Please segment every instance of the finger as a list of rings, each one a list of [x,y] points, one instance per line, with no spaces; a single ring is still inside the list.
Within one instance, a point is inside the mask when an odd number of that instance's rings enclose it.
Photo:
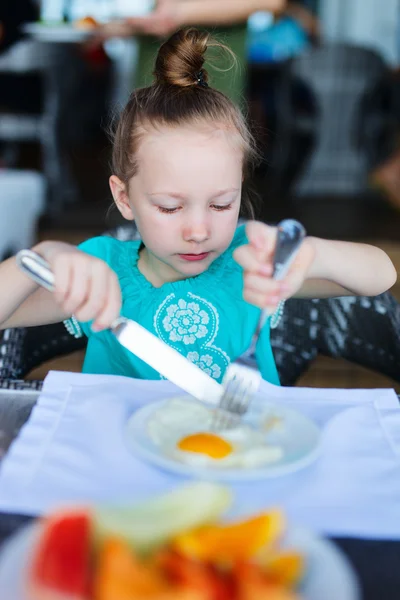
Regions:
[[[236,249],[233,254],[234,259],[245,271],[249,272],[258,273],[267,277],[272,275],[273,269],[272,262],[265,261],[261,261],[259,257],[259,252],[250,245],[245,245]]]
[[[122,301],[120,288],[118,280],[116,276],[111,276],[110,278],[109,293],[106,302],[92,326],[93,331],[100,331],[110,327],[114,321],[118,318],[121,312],[121,307]]]
[[[249,303],[254,305],[262,309],[266,309],[268,313],[273,314],[275,311],[280,301],[281,300],[279,296],[271,296],[260,293],[249,289],[245,289],[243,295],[244,299]]]
[[[257,252],[257,255],[264,263],[271,259],[274,253],[276,243],[277,231],[276,227],[272,227],[256,221],[250,221],[246,227],[246,233],[249,243]]]
[[[76,315],[78,309],[85,301],[88,296],[90,287],[90,280],[88,271],[89,269],[89,265],[87,260],[74,260],[70,267],[71,271],[70,283],[68,291],[63,303],[63,308],[67,313]]]
[[[315,256],[315,252],[312,246],[306,243],[304,243],[289,270],[288,273],[282,281],[283,286],[289,289],[298,289],[306,278]]]
[[[244,287],[257,293],[263,294],[264,296],[268,295],[281,296],[281,291],[282,283],[270,278],[251,273],[246,273],[244,276]]]
[[[51,265],[54,275],[55,284],[54,295],[56,302],[62,306],[68,294],[71,285],[72,277],[72,265],[69,264],[68,258],[61,255]]]
[[[301,247],[286,276],[281,280],[282,286],[282,297],[287,298],[297,292],[301,287],[307,277],[315,255],[314,249],[306,240]]]
[[[91,261],[89,268],[89,275],[87,291],[88,291],[87,295],[81,305],[78,306],[75,310],[75,315],[78,320],[85,322],[96,319],[98,314],[102,311],[107,299],[108,289],[108,267],[101,261]]]

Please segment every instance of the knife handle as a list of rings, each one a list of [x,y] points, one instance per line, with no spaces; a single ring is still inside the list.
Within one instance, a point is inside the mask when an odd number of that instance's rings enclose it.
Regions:
[[[21,271],[23,272],[40,285],[50,291],[54,291],[55,285],[54,275],[49,264],[37,253],[31,250],[22,250],[16,254],[16,262]]]

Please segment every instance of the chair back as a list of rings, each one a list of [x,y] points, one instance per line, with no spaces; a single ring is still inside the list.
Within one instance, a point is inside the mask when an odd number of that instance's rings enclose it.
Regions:
[[[294,182],[294,194],[299,197],[321,195],[331,196],[340,195],[356,195],[366,191],[369,166],[369,149],[361,143],[363,122],[374,119],[374,129],[383,130],[387,117],[379,107],[373,108],[371,113],[362,117],[368,96],[373,93],[388,71],[385,61],[373,50],[346,44],[327,44],[309,50],[290,61],[280,92],[281,96],[278,106],[278,142],[288,146],[293,145],[293,135],[304,135],[312,138],[312,147]],[[307,108],[295,106],[300,95]],[[289,150],[283,149],[283,156],[287,157]],[[284,133],[281,137],[279,129]]]
[[[389,291],[376,297],[354,296],[324,299],[290,299],[286,303],[282,319],[276,329],[271,330],[271,342],[282,385],[294,385],[307,369],[318,354],[342,359],[378,372],[400,383],[400,305]]]

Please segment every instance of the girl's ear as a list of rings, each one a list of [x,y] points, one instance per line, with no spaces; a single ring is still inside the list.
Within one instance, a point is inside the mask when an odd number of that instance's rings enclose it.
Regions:
[[[134,216],[131,208],[129,202],[129,198],[126,186],[116,175],[112,175],[109,180],[110,188],[116,205],[123,217],[128,220],[134,220]]]

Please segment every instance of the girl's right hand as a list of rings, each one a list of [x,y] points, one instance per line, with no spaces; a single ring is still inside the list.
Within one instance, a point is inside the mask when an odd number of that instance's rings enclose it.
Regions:
[[[55,287],[54,296],[57,303],[69,317],[74,315],[77,320],[84,322],[93,320],[92,329],[98,331],[109,328],[115,319],[120,316],[121,306],[121,293],[118,279],[114,271],[102,260],[92,256],[78,249],[74,246],[61,242],[50,242],[43,242],[34,248],[50,265],[55,277]]]

